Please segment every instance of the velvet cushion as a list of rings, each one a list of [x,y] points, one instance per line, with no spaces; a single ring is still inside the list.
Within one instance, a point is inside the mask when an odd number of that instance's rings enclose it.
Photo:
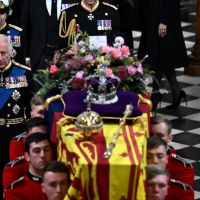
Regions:
[[[138,106],[139,104],[139,98],[137,94],[133,92],[117,91],[118,101],[115,103],[105,105],[93,104],[92,105],[91,110],[96,112],[100,114],[101,117],[123,117],[125,109],[126,109],[126,105],[132,103],[133,107],[133,111],[131,116],[129,117],[136,117],[141,115],[142,113]],[[81,112],[86,111],[87,107],[87,105],[84,101],[85,98],[86,100],[87,92],[81,91],[70,91],[68,92],[67,92],[62,95],[62,99],[64,103],[64,114],[70,116],[77,117]]]

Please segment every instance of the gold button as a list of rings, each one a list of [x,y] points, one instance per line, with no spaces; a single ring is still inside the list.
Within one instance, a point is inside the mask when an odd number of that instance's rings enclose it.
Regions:
[[[77,13],[76,15],[75,13],[74,17],[78,17]]]
[[[6,124],[6,120],[4,118],[0,118],[0,125],[5,125]]]

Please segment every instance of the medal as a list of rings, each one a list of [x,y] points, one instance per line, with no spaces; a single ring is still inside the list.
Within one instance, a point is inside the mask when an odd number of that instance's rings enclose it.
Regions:
[[[94,16],[91,12],[88,16],[89,21],[90,20],[93,20],[94,18]]]
[[[97,28],[100,32],[101,29],[103,31],[112,30],[111,20],[97,20]]]

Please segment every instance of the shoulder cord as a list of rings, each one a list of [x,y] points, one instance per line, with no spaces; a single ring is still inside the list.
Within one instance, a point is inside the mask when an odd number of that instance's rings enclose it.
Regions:
[[[74,19],[71,20],[69,24],[68,29],[65,27],[67,26],[66,21],[66,12],[62,12],[60,20],[59,29],[59,35],[61,38],[65,38],[68,37],[68,44],[69,46],[72,42],[73,43],[76,32],[76,20]]]

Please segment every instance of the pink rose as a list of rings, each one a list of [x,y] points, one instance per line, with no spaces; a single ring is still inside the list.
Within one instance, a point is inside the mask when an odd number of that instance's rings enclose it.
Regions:
[[[122,54],[121,50],[117,48],[118,49],[114,48],[112,50],[112,57],[115,59],[119,59],[122,55]]]
[[[84,72],[82,71],[78,71],[80,72],[77,72],[75,77],[78,79],[82,79],[84,74]]]
[[[119,36],[115,38],[115,43],[119,44],[121,47],[124,43],[124,38],[120,36]]]
[[[58,71],[58,69],[56,65],[51,65],[50,68],[49,72],[51,73],[49,74],[56,74]]]
[[[128,46],[122,46],[121,48],[122,56],[127,57],[130,55],[130,51]]]
[[[70,55],[68,56],[74,55],[77,50],[78,49],[74,47],[70,49],[66,52],[66,55]]]
[[[134,75],[137,70],[136,68],[132,66],[128,66],[127,70],[128,68],[128,72],[130,75]]]
[[[80,47],[84,47],[85,43],[83,40],[80,40],[78,43],[79,48]]]
[[[143,75],[143,68],[141,63],[139,63],[137,70],[139,73]]]
[[[94,56],[90,54],[88,56],[87,54],[84,58],[84,61],[91,61],[95,58],[92,57]]]
[[[106,77],[108,77],[113,76],[113,72],[111,68],[106,68]]]
[[[67,64],[72,68],[76,69],[80,69],[83,63],[83,59],[78,57],[73,57],[73,58],[67,61]]]
[[[113,47],[106,46],[102,46],[101,49],[102,53],[107,54],[110,52],[111,52],[112,48]]]

